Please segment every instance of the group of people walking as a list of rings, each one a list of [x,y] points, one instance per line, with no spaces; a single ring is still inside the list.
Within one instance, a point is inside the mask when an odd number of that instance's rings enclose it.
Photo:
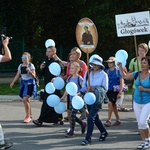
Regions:
[[[95,95],[96,99],[95,103],[91,105],[86,104],[81,110],[77,110],[73,108],[72,101],[73,96],[69,95],[65,90],[65,93],[61,93],[61,90],[55,90],[54,94],[58,95],[62,102],[66,96],[67,98],[67,116],[69,123],[69,127],[65,136],[70,138],[75,136],[75,126],[76,122],[80,124],[82,134],[86,133],[85,138],[81,143],[81,145],[86,145],[91,144],[92,140],[92,135],[94,128],[94,123],[99,131],[99,141],[105,141],[109,133],[105,127],[118,126],[122,125],[117,106],[116,101],[121,97],[123,93],[124,79],[129,80],[134,80],[133,103],[134,112],[138,123],[138,127],[142,139],[142,143],[136,148],[141,149],[145,149],[149,148],[150,135],[149,128],[147,120],[149,119],[150,111],[150,58],[146,55],[148,51],[148,46],[144,43],[138,44],[138,53],[139,55],[134,62],[132,59],[129,66],[129,72],[125,73],[120,62],[115,67],[115,57],[111,56],[105,61],[108,65],[107,70],[103,64],[103,60],[100,56],[94,57],[89,63],[87,67],[86,63],[81,59],[81,51],[78,47],[74,47],[71,51],[69,55],[69,61],[64,61],[59,58],[56,53],[55,41],[54,44],[48,46],[46,50],[46,57],[41,64],[40,67],[39,75],[44,77],[44,87],[50,82],[52,82],[55,77],[49,70],[49,65],[54,62],[57,62],[60,66],[64,65],[68,68],[65,75],[62,70],[60,76],[67,82],[65,83],[73,82],[77,85],[78,89],[77,96],[83,97],[87,92],[91,92]],[[23,100],[24,105],[25,109],[25,117],[23,120],[24,123],[28,123],[32,121],[36,126],[41,127],[44,123],[63,124],[63,115],[55,112],[54,108],[49,106],[46,101],[49,94],[44,90],[44,96],[40,114],[37,119],[33,119],[31,111],[30,98],[32,95],[36,96],[36,84],[35,80],[36,76],[36,72],[34,64],[31,63],[31,56],[28,52],[24,52],[21,57],[22,63],[18,66],[18,70],[13,80],[10,84],[11,88],[17,80],[21,77],[20,88],[20,96]],[[99,117],[99,111],[102,107],[102,102],[108,98],[108,117],[104,125]],[[81,115],[83,114],[88,118],[84,121],[75,115],[80,111]],[[119,91],[114,91],[114,85],[119,85],[120,87]],[[112,113],[116,114],[115,115],[116,120],[112,125]],[[132,67],[131,63],[139,65],[139,67]],[[88,66],[91,68],[88,71]],[[136,64],[135,62],[139,62]],[[139,69],[141,70],[139,73]]]

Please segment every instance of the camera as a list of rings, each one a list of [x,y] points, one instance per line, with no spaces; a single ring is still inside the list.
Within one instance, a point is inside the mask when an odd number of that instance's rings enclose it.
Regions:
[[[8,37],[10,41],[11,39],[12,41],[12,37],[10,37],[6,36],[7,27],[6,29],[6,27],[2,27],[1,36],[0,45],[0,49],[4,48],[3,47],[3,43],[1,42],[7,38],[5,37]]]
[[[13,38],[11,37],[6,36],[7,27],[6,29],[6,27],[2,27],[1,36],[2,41],[3,40],[7,37],[11,40]]]

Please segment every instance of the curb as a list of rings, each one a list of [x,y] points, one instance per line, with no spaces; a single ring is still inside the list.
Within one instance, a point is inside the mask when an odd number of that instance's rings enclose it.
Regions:
[[[22,101],[22,99],[17,95],[0,95],[0,102],[3,101]],[[132,95],[124,95],[124,100],[127,101],[132,101]],[[38,94],[38,96],[34,98],[32,97],[31,96],[31,101],[40,100],[40,96]]]
[[[22,98],[20,96],[16,95],[0,95],[0,102],[5,101],[22,101]],[[32,97],[31,96],[31,101],[40,100],[40,96],[38,96],[34,98]]]

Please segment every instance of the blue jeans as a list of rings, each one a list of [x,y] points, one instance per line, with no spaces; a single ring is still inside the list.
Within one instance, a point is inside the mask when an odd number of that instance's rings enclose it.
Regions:
[[[94,123],[96,125],[100,132],[100,133],[107,132],[100,119],[99,120],[99,116],[98,113],[99,109],[96,109],[94,104],[92,105],[87,105],[88,110],[89,112],[87,122],[88,125],[87,128],[86,138],[85,139],[89,141],[91,140],[92,135],[94,127]]]

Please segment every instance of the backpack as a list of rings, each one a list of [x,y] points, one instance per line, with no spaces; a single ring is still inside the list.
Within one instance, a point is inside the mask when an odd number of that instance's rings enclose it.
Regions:
[[[82,87],[80,83],[80,79],[78,74],[78,80],[77,78],[78,82],[77,84],[78,84],[80,88]],[[72,76],[69,76],[68,78],[68,82],[69,82]]]
[[[116,68],[115,67],[116,71],[116,75],[119,80],[119,75],[118,77],[119,72],[118,74],[119,70]],[[106,73],[108,74],[110,70],[109,68]]]
[[[37,76],[37,75],[34,77],[33,77],[35,81],[37,87],[41,86],[39,84],[39,80]],[[31,67],[31,63],[30,62],[28,66]]]
[[[137,71],[134,77],[134,80],[136,80],[139,74],[140,73],[142,73],[140,72],[142,71],[138,72]]]
[[[135,71],[135,63],[137,59],[136,56],[133,61],[133,71]]]

